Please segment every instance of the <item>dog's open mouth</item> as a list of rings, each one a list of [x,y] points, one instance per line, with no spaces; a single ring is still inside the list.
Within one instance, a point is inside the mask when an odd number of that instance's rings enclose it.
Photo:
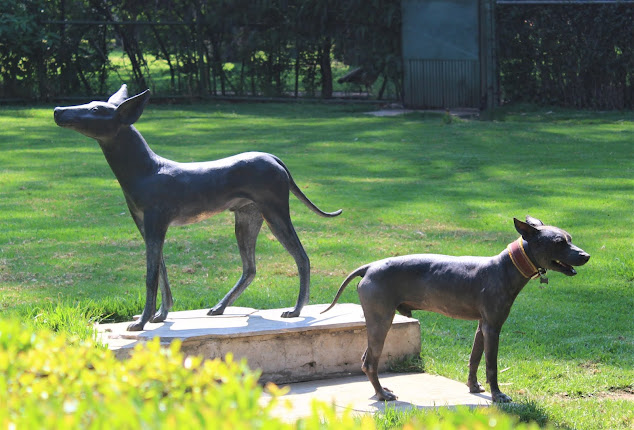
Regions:
[[[552,263],[554,267],[554,269],[563,273],[570,276],[576,275],[577,273],[573,266],[569,265],[558,260],[553,260]]]

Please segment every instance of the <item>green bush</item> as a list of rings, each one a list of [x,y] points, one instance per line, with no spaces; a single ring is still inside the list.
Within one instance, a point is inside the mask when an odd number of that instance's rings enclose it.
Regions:
[[[136,349],[129,360],[118,361],[111,352],[88,341],[43,329],[35,332],[20,323],[0,320],[0,427],[7,429],[37,428],[42,429],[113,428],[118,429],[165,428],[296,429],[316,429],[435,428],[450,429],[459,428],[486,429],[535,428],[536,425],[518,424],[516,419],[493,410],[478,410],[462,409],[400,413],[393,411],[377,415],[375,421],[369,417],[355,418],[349,413],[338,417],[334,407],[315,402],[311,416],[294,423],[285,422],[271,412],[279,403],[281,390],[271,383],[264,389],[258,382],[259,373],[249,369],[245,361],[235,361],[228,355],[225,362],[218,359],[204,361],[198,357],[184,357],[177,341],[167,348],[161,346],[158,339]],[[271,394],[270,398],[261,396],[265,390]]]
[[[136,349],[129,361],[118,361],[110,351],[94,347],[90,342],[70,342],[65,335],[55,335],[46,330],[33,333],[18,324],[0,321],[0,405],[0,425],[4,428],[140,428],[172,428],[186,423],[187,427],[221,428],[226,425],[230,428],[283,428],[284,424],[271,416],[270,410],[276,403],[276,395],[268,402],[261,402],[262,389],[258,383],[258,373],[250,371],[245,362],[214,360],[203,361],[199,358],[186,358],[179,352],[179,343],[175,343],[169,348],[161,348],[158,340]],[[277,388],[269,388],[275,394]]]

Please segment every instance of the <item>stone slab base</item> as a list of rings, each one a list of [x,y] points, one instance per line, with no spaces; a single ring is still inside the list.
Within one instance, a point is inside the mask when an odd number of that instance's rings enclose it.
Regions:
[[[305,306],[300,317],[292,318],[280,318],[284,309],[258,310],[247,308],[229,307],[222,316],[207,316],[207,309],[172,312],[163,323],[147,323],[143,332],[126,332],[127,323],[103,324],[97,326],[102,341],[120,358],[127,357],[136,344],[158,337],[166,345],[178,338],[182,343],[181,350],[188,355],[200,355],[206,358],[221,358],[230,352],[237,358],[246,358],[250,367],[262,369],[262,382],[286,383],[312,380],[344,375],[361,373],[361,356],[367,345],[365,322],[360,304],[338,304],[324,315],[319,313],[329,305]],[[379,369],[384,370],[388,361],[419,355],[421,346],[419,320],[396,315],[386,341]]]
[[[403,411],[413,408],[424,409],[461,406],[474,407],[485,407],[491,405],[491,395],[487,393],[470,394],[466,384],[436,375],[421,373],[383,373],[378,376],[382,385],[390,388],[398,397],[397,401],[387,402],[378,400],[371,384],[365,375],[357,375],[325,380],[320,380],[290,384],[288,392],[279,399],[272,413],[285,421],[294,422],[300,418],[310,416],[312,412],[312,400],[318,400],[334,407],[338,416],[348,410],[354,415],[371,414],[378,412],[385,412],[387,408]],[[264,405],[269,403],[270,396],[265,394],[260,401]]]

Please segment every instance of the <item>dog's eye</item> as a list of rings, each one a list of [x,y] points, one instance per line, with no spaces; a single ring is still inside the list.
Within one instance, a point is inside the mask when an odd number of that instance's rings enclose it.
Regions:
[[[91,112],[96,113],[97,113],[101,112],[101,108],[100,106],[96,106],[92,108],[91,107]]]

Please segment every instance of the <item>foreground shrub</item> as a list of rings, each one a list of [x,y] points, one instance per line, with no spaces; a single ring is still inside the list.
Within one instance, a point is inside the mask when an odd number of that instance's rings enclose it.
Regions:
[[[337,417],[334,407],[314,402],[312,415],[295,423],[287,423],[271,413],[280,401],[281,390],[271,383],[265,388],[272,396],[262,397],[264,390],[258,382],[259,373],[250,370],[245,361],[236,362],[228,355],[226,361],[184,357],[177,342],[164,349],[157,340],[136,348],[129,360],[119,361],[106,349],[96,348],[94,344],[44,329],[35,332],[19,323],[0,320],[0,429],[74,429],[97,428],[130,429],[196,428],[217,429],[319,429],[430,428],[517,429],[515,419],[495,411],[460,409],[454,411],[398,413],[394,411],[377,416],[376,422],[369,417],[354,419],[350,413]]]
[[[283,424],[269,414],[276,401],[276,395],[268,402],[261,402],[262,387],[257,383],[258,374],[249,370],[245,362],[212,360],[203,362],[200,358],[184,358],[176,342],[169,349],[161,348],[158,340],[137,348],[129,360],[119,362],[110,351],[94,347],[90,342],[70,342],[64,335],[54,335],[48,331],[38,331],[36,335],[18,324],[0,321],[0,406],[0,427],[5,428],[140,428],[172,428],[184,424],[189,428],[284,428]]]

